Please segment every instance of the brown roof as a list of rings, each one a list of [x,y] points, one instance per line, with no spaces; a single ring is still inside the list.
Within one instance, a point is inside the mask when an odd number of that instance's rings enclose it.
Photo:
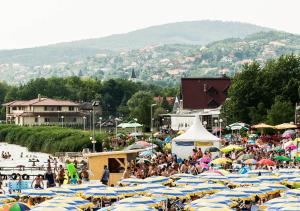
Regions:
[[[37,99],[34,99],[26,101],[14,101],[3,104],[3,106],[39,106],[78,106],[80,105],[71,101],[63,100],[59,100],[47,98],[41,98],[39,101],[39,98],[35,98]]]
[[[181,88],[183,104],[183,109],[198,109],[215,108],[223,104],[227,96],[227,91],[229,86],[231,82],[230,78],[224,77],[220,78],[181,78]]]

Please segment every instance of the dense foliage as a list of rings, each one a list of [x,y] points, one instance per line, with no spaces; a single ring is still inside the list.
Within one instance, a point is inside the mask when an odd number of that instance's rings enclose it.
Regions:
[[[266,121],[271,124],[276,124],[286,122],[294,121],[294,111],[295,105],[300,99],[300,56],[288,55],[286,56],[281,56],[280,58],[268,61],[264,66],[260,65],[256,62],[244,66],[241,72],[234,77],[229,92],[229,97],[222,109],[222,115],[226,118],[229,123],[237,121],[242,121],[253,124]]]
[[[41,94],[42,96],[56,99],[65,99],[77,102],[90,102],[94,100],[98,100],[101,102],[103,114],[103,118],[115,117],[132,118],[137,118],[141,120],[132,109],[130,111],[127,103],[134,94],[141,90],[150,92],[152,96],[174,96],[179,94],[179,88],[177,87],[163,88],[158,86],[132,82],[124,79],[113,79],[106,81],[101,81],[96,79],[86,78],[82,78],[73,76],[68,78],[47,78],[49,79],[41,78],[32,80],[26,84],[19,86],[9,86],[4,83],[0,83],[0,104],[15,100],[27,100],[37,98],[38,94]],[[0,120],[6,118],[3,107],[0,116]],[[143,124],[149,125],[151,122],[143,122]]]
[[[56,127],[52,127],[50,131],[48,126],[24,127],[13,125],[0,125],[0,142],[6,142],[12,144],[16,144],[26,146],[30,151],[34,151],[50,153],[59,152],[75,152],[82,151],[83,148],[92,148],[92,144],[89,138],[91,134],[88,132],[78,130]],[[98,151],[101,146],[100,142],[104,142],[107,138],[107,134],[102,134],[96,133],[97,146]]]

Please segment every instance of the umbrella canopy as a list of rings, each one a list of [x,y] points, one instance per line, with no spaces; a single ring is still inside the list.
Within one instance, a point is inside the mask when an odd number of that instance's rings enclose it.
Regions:
[[[17,200],[9,196],[4,195],[0,195],[0,202],[5,203],[14,202]]]
[[[177,185],[199,185],[205,182],[206,181],[199,179],[201,178],[183,178],[178,180],[174,183]]]
[[[300,189],[293,189],[289,190],[286,192],[284,193],[288,196],[293,196],[300,197]]]
[[[229,179],[225,176],[219,175],[205,175],[207,176],[203,176],[202,179],[208,181],[226,181]]]
[[[253,125],[252,128],[260,129],[269,128],[274,128],[274,126],[263,123],[259,123],[261,124]]]
[[[49,190],[58,195],[75,195],[76,193],[76,192],[66,188],[50,188]]]
[[[230,190],[228,191],[222,191],[215,194],[214,195],[214,196],[219,197],[224,197],[228,198],[232,200],[250,200],[254,198],[255,197],[251,194],[240,191]]]
[[[87,197],[100,198],[104,198],[102,197],[109,198],[119,198],[120,196],[121,195],[116,192],[116,191],[112,189],[107,188],[105,189],[90,189],[82,194],[84,195],[83,196]]]
[[[232,130],[248,130],[248,127],[246,126],[249,126],[244,123],[234,123],[226,127],[227,129]]]
[[[287,146],[285,149],[288,150],[292,150],[297,149],[297,146],[296,146],[292,144],[292,145]]]
[[[179,173],[177,174],[172,175],[169,177],[177,179],[190,178],[196,178],[194,175],[190,174]]]
[[[118,182],[123,185],[128,185],[133,184],[131,185],[136,184],[143,184],[147,183],[142,179],[134,178],[126,178],[128,179],[123,179],[120,181]]]
[[[23,203],[18,202],[16,203],[11,204],[7,210],[10,211],[27,211],[31,209],[27,206],[27,205]]]
[[[22,191],[22,195],[27,196],[33,198],[38,197],[47,198],[51,198],[55,196],[56,194],[53,192],[46,189],[30,189]]]
[[[269,159],[262,159],[256,163],[262,165],[273,166],[277,164],[273,161]]]
[[[277,176],[270,176],[266,175],[268,176],[260,176],[256,178],[258,179],[262,182],[270,183],[273,182],[281,182],[281,178]]]
[[[237,145],[229,145],[225,147],[220,150],[222,152],[226,152],[224,153],[230,152],[234,150],[243,150],[244,148],[244,147]]]
[[[264,169],[258,169],[254,170],[251,170],[245,174],[251,175],[255,175],[258,176],[259,174],[262,175],[268,175],[272,174],[272,172]]]
[[[218,158],[214,160],[210,163],[217,164],[218,165],[219,163],[219,165],[223,164],[227,164],[232,162],[232,160],[228,158]]]
[[[231,180],[231,183],[234,184],[241,185],[239,184],[250,185],[259,184],[260,182],[261,181],[255,178],[251,178],[243,177],[245,178],[241,177],[243,178],[235,178]]]
[[[124,204],[126,205],[117,205],[113,206],[108,210],[113,211],[156,211],[156,209],[145,205],[140,204],[138,205],[130,205]]]
[[[144,151],[139,154],[139,156],[144,157],[148,157],[153,155],[154,154],[154,150],[146,150],[148,151]]]
[[[252,154],[244,154],[240,156],[239,156],[237,160],[244,160],[253,159],[254,157],[254,155]]]
[[[130,150],[139,149],[143,149],[147,148],[147,146],[140,144],[135,143],[131,145],[130,145],[124,149],[126,150]]]
[[[151,146],[151,143],[149,143],[145,141],[138,141],[134,143],[138,144],[143,145],[147,147]]]
[[[170,182],[170,178],[162,176],[150,176],[152,177],[148,177],[145,179],[143,180],[147,183],[151,183],[150,184],[156,183],[165,184]]]
[[[248,159],[244,161],[244,164],[249,165],[254,165],[258,162],[254,159]]]
[[[277,125],[273,128],[275,128],[279,130],[288,129],[297,128],[297,126],[293,124],[288,123],[285,123]]]
[[[290,161],[291,159],[289,157],[283,156],[275,156],[274,159],[280,161]]]
[[[124,198],[126,199],[122,199],[116,203],[119,205],[140,205],[155,206],[159,204],[159,202],[155,200],[155,199],[151,197],[139,196],[133,196],[135,197]]]
[[[165,188],[163,189],[159,189],[151,190],[150,193],[152,195],[162,195],[167,197],[168,198],[187,198],[188,196],[184,193],[180,191],[177,188],[177,190],[169,188]]]

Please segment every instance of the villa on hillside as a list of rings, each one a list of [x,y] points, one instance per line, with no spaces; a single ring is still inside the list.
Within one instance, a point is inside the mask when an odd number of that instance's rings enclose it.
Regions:
[[[6,108],[6,122],[11,124],[24,125],[42,125],[40,124],[49,125],[75,125],[79,125],[83,124],[84,119],[84,115],[80,111],[80,104],[71,101],[46,98],[42,98],[39,94],[38,98],[26,101],[14,101],[3,104]]]

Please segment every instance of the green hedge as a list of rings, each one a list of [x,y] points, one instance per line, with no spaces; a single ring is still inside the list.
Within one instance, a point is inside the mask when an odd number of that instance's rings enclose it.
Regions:
[[[50,153],[61,152],[77,152],[82,151],[83,148],[92,148],[92,144],[90,140],[91,132],[73,129],[56,127],[54,126],[49,126],[21,127],[22,126],[0,124],[0,142],[6,142],[11,144],[15,144],[27,147],[29,151],[33,151]],[[96,133],[96,139],[97,141],[96,148],[100,149],[102,141],[107,140],[107,135],[105,134]]]

